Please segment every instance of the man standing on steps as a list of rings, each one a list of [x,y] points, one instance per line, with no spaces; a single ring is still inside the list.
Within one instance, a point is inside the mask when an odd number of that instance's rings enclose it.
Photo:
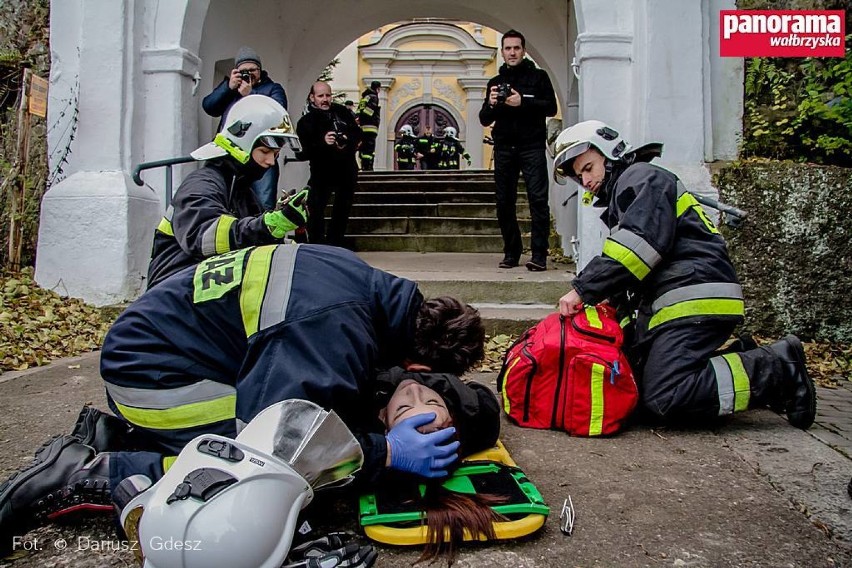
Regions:
[[[362,171],[373,171],[375,154],[376,141],[380,119],[380,108],[378,95],[381,85],[379,81],[372,81],[369,88],[363,92],[358,107],[358,119],[362,132],[362,140],[359,152]]]
[[[303,149],[296,156],[309,160],[310,170],[307,226],[309,242],[342,246],[357,182],[357,167],[355,155],[361,133],[351,112],[342,105],[332,102],[332,92],[329,84],[319,80],[311,88],[309,95],[309,111],[298,121],[296,129]],[[331,222],[326,234],[324,215],[332,192],[335,194]]]
[[[518,266],[523,247],[516,212],[518,175],[523,171],[531,217],[531,241],[532,257],[526,264],[527,269],[533,271],[546,271],[550,220],[548,198],[547,166],[545,154],[546,132],[545,118],[556,115],[557,107],[554,91],[548,75],[525,56],[525,38],[519,31],[511,30],[503,34],[501,50],[505,63],[499,68],[499,74],[487,82],[487,95],[478,117],[483,126],[493,125],[494,152],[497,216],[504,243],[504,257],[498,267],[508,269]]]

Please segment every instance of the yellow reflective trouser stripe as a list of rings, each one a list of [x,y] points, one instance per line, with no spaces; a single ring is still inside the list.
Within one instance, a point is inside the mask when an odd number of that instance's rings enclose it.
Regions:
[[[648,330],[672,320],[684,317],[709,315],[730,316],[744,316],[744,302],[740,299],[696,299],[677,303],[660,309],[650,320],[648,326]]]
[[[628,248],[613,240],[607,239],[603,248],[603,254],[609,257],[623,265],[627,269],[639,280],[643,280],[645,276],[647,276],[651,269],[643,262],[641,258]]]
[[[240,295],[240,304],[243,322],[247,337],[251,336],[258,331],[262,305],[266,290],[272,256],[277,245],[266,245],[253,250],[246,264]]]
[[[232,394],[206,401],[196,402],[165,409],[155,409],[137,408],[115,403],[118,409],[127,420],[136,425],[151,429],[166,430],[172,430],[190,428],[227,420],[233,420],[236,416],[236,394]]]
[[[747,410],[750,399],[750,380],[742,364],[741,358],[735,353],[717,356],[709,360],[715,374],[719,401],[719,416],[725,416],[734,412]]]
[[[167,218],[163,217],[158,226],[157,229],[160,232],[173,237],[174,233],[172,228],[171,223]]]
[[[604,410],[604,397],[603,393],[604,381],[604,368],[602,364],[593,363],[591,371],[591,411],[589,429],[589,436],[593,436],[600,435],[602,431]]]
[[[600,319],[597,309],[593,306],[586,306],[585,311],[586,317],[590,326],[597,329],[602,329],[603,325]]]
[[[162,460],[162,465],[164,473],[167,472],[176,460],[178,456],[165,456]]]
[[[218,219],[215,237],[215,253],[219,254],[227,252],[231,250],[230,243],[230,228],[236,220],[236,218],[228,215],[223,215]]]
[[[509,396],[505,393],[507,385],[508,377],[511,373],[512,369],[521,361],[521,357],[517,357],[509,366],[507,369],[503,379],[503,404],[505,413],[508,415],[510,414],[510,403]]]
[[[734,412],[739,412],[748,409],[750,397],[750,381],[742,363],[741,358],[736,354],[733,353],[722,356],[728,362],[732,374],[735,396]]]

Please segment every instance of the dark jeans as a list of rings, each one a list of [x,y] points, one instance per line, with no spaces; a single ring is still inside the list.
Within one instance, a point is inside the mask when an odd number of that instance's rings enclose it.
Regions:
[[[274,210],[278,195],[277,187],[279,178],[279,166],[277,162],[267,170],[263,177],[258,180],[252,185],[252,189],[262,209],[265,211]]]
[[[335,246],[343,246],[347,226],[357,182],[354,175],[343,179],[316,181],[313,177],[309,182],[310,190],[307,204],[309,214],[307,224],[308,242],[314,244],[327,244]],[[325,211],[332,193],[334,193],[334,201],[330,223],[327,232],[325,226]]]
[[[496,192],[497,216],[504,243],[504,255],[515,260],[520,258],[523,248],[516,210],[518,181],[521,171],[525,180],[531,218],[531,249],[533,258],[542,261],[547,257],[550,227],[548,196],[547,167],[544,147],[520,147],[501,145],[495,147],[494,165]]]

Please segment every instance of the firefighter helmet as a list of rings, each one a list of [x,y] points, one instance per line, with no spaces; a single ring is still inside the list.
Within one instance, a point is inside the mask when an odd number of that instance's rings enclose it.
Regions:
[[[446,137],[453,138],[457,138],[457,130],[453,127],[449,126],[444,129],[444,134]]]
[[[408,124],[405,124],[400,128],[399,133],[402,135],[407,136],[414,137],[414,134],[412,126]]]
[[[590,120],[573,125],[561,132],[554,143],[554,178],[557,183],[565,185],[567,177],[581,185],[581,181],[575,174],[572,167],[574,159],[593,147],[608,159],[615,162],[620,160],[632,150],[632,146],[615,130],[604,123],[596,120]]]
[[[205,160],[229,155],[242,164],[246,164],[249,160],[253,149],[259,144],[274,149],[282,148],[288,145],[295,151],[301,150],[301,145],[288,113],[281,105],[271,98],[263,95],[248,95],[235,103],[228,111],[225,118],[222,131],[217,134],[213,141],[192,152],[191,156],[197,160]]]

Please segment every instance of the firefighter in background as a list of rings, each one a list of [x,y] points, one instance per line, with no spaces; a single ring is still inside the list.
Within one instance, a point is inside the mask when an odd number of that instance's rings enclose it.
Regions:
[[[585,188],[583,202],[606,208],[600,218],[613,232],[605,241],[601,255],[593,258],[572,282],[572,289],[559,300],[559,312],[565,317],[608,299],[635,317],[635,339],[626,347],[639,380],[642,402],[647,411],[665,421],[701,425],[718,417],[762,406],[785,412],[790,425],[803,429],[810,427],[816,416],[816,392],[806,368],[804,351],[799,339],[792,335],[765,347],[757,347],[753,340],[742,338],[724,351],[719,350],[744,318],[743,294],[724,239],[695,198],[673,173],[648,162],[662,154],[661,143],[634,148],[616,131],[600,121],[585,121],[562,131],[555,143],[554,176],[560,184],[568,177]],[[634,295],[636,301],[623,302],[626,292]]]
[[[438,170],[456,170],[460,169],[459,158],[460,156],[466,160],[468,167],[472,164],[470,157],[457,137],[457,130],[453,127],[446,127],[444,130],[444,137],[439,143],[439,148],[438,152],[439,156]]]
[[[417,140],[414,135],[412,127],[407,124],[402,126],[399,132],[400,138],[395,144],[394,148],[396,152],[397,160],[397,166],[399,170],[415,170],[416,147]]]
[[[380,108],[378,95],[381,85],[379,81],[372,81],[369,88],[365,89],[359,102],[357,116],[362,132],[362,138],[359,153],[362,171],[373,171],[374,167],[376,141],[380,119]]]
[[[430,126],[426,125],[423,132],[416,140],[416,156],[419,161],[421,170],[437,169],[437,158],[438,142],[434,137]]]

